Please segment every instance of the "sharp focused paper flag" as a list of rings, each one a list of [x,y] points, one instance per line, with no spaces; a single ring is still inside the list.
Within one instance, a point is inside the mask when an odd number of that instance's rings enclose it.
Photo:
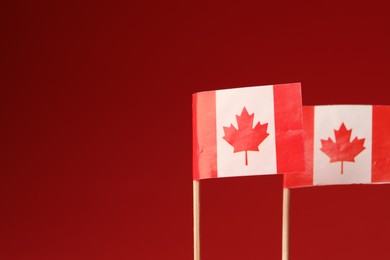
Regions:
[[[209,178],[284,173],[303,171],[304,167],[303,138],[301,88],[299,83],[230,89],[195,93],[193,97],[193,180]]]
[[[319,185],[350,184],[379,183],[390,182],[390,106],[352,105],[334,105],[328,106],[303,107],[306,171],[302,173],[285,176],[285,187],[297,187]]]

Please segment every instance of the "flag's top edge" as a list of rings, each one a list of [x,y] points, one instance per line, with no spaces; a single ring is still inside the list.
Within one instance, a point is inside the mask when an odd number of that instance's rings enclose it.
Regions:
[[[247,86],[231,88],[217,89],[213,90],[209,90],[197,92],[196,92],[191,95],[194,95],[202,93],[215,92],[226,91],[235,90],[251,88],[256,88],[269,87],[278,86],[289,85],[293,85],[298,84],[296,85],[301,85],[301,83],[299,82],[295,82],[291,83],[287,83],[277,84],[263,85]]]
[[[365,104],[330,104],[326,105],[305,105],[302,107],[349,107],[347,106],[352,107],[390,107],[390,105],[383,105]]]

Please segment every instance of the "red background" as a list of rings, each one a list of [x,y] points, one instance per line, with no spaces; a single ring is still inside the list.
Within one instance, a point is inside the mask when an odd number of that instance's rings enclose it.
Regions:
[[[0,9],[1,48],[0,65],[1,146],[0,181],[0,259],[192,259],[191,106],[191,93],[203,90],[278,83],[302,82],[304,105],[346,103],[389,104],[389,98],[385,91],[389,81],[390,43],[388,7],[379,3],[361,4],[324,1],[298,1],[289,3],[253,1],[238,2],[132,1],[4,1]],[[388,244],[390,209],[387,202],[390,192],[388,185],[367,185],[293,190],[291,196],[291,259],[390,259]],[[236,179],[214,180],[202,182],[202,238],[204,259],[280,259],[282,176],[261,176]]]

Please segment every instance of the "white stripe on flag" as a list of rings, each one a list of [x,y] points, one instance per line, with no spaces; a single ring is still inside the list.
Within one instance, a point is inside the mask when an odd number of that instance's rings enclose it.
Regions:
[[[217,161],[218,177],[242,176],[247,175],[272,174],[277,173],[275,135],[275,128],[273,86],[263,86],[259,87],[254,87],[224,90],[216,91],[216,105]],[[245,152],[233,152],[234,148],[223,138],[225,134],[223,127],[228,127],[232,124],[237,128],[237,123],[236,116],[241,114],[244,107],[246,108],[249,114],[254,114],[253,127],[259,122],[262,124],[268,123],[267,133],[270,133],[259,146],[259,151],[248,151],[248,165],[245,165]]]
[[[365,183],[371,183],[372,130],[372,106],[354,105],[343,106],[343,105],[337,106],[321,106],[315,107],[314,118],[314,154],[313,177],[313,185],[340,184]],[[343,174],[341,174],[341,162],[330,162],[330,158],[321,150],[322,145],[321,140],[326,140],[330,138],[335,142],[335,130],[339,130],[342,123],[344,123],[347,129],[352,131],[351,136],[349,141],[352,142],[354,138],[365,139],[364,144],[365,149],[355,156],[355,162],[343,162]]]

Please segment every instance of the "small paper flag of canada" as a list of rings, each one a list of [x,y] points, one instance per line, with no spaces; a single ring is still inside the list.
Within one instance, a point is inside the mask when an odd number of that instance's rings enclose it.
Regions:
[[[390,182],[390,106],[352,105],[334,105],[328,106],[303,107],[306,171],[301,173],[285,176],[285,187],[297,187],[319,185],[346,184],[381,183]]]
[[[255,175],[297,172],[304,170],[303,136],[301,90],[300,83],[288,84],[241,88],[201,92],[193,94],[193,179],[196,180],[208,178]]]

